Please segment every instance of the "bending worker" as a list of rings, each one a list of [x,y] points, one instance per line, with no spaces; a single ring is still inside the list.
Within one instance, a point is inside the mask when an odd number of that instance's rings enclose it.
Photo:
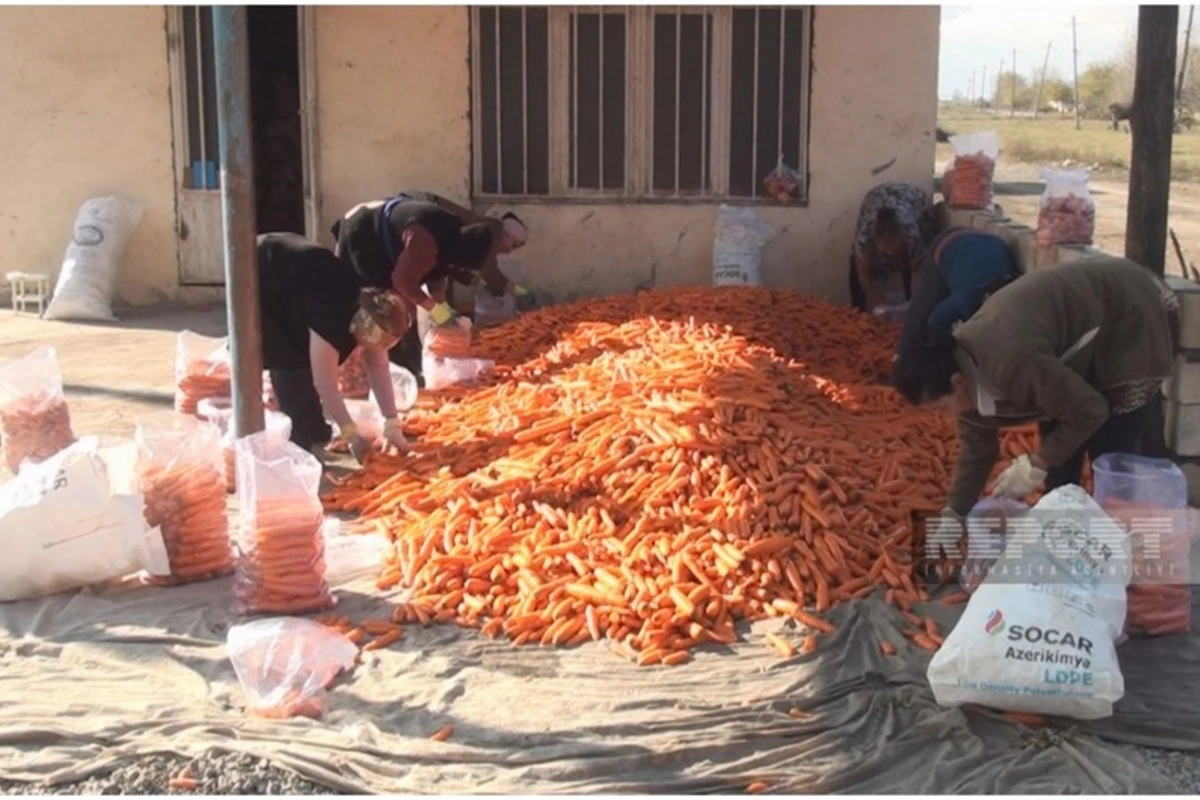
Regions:
[[[902,183],[887,183],[875,187],[866,193],[861,204],[850,262],[849,282],[852,305],[860,311],[869,312],[885,303],[884,286],[896,273],[902,277],[906,298],[912,297],[912,284],[918,273],[924,257],[926,244],[932,236],[933,226],[932,206],[929,197],[918,187]]]
[[[435,193],[422,190],[405,190],[390,198],[385,203],[419,202],[434,206],[453,215],[464,225],[485,224],[493,230],[493,248],[478,275],[491,291],[498,294],[511,294],[516,298],[518,310],[527,310],[535,305],[535,298],[527,288],[510,280],[499,268],[496,256],[510,254],[522,248],[528,240],[528,228],[515,213],[508,211],[498,218],[478,214]],[[333,236],[338,240],[341,220],[333,225]]]
[[[999,429],[1039,419],[1042,441],[1038,452],[1020,455],[998,478],[993,495],[1022,499],[1044,483],[1047,491],[1080,481],[1085,453],[1093,459],[1110,452],[1137,452],[1150,400],[1171,371],[1179,327],[1179,304],[1169,287],[1146,269],[1124,259],[1108,258],[1051,267],[1022,276],[986,299],[978,310],[950,332],[930,326],[922,340],[910,340],[895,362],[894,385],[913,405],[933,405],[957,414],[960,452],[944,516],[965,516],[976,503],[999,456]]]
[[[361,204],[346,214],[335,226],[338,238],[338,255],[348,263],[366,285],[395,290],[406,303],[411,323],[397,354],[397,362],[416,375],[421,375],[421,346],[416,327],[417,308],[425,310],[435,325],[452,324],[457,314],[446,301],[447,283],[450,278],[464,284],[470,283],[484,266],[493,248],[494,231],[490,225],[477,223],[463,226],[457,217],[431,204],[395,199],[382,203]]]
[[[390,292],[367,287],[335,254],[320,245],[293,233],[269,233],[256,237],[264,369],[268,370],[281,411],[292,419],[292,441],[310,452],[329,443],[333,434],[325,419],[332,419],[338,426],[339,439],[346,442],[359,462],[374,443],[359,435],[338,389],[337,367],[361,345],[369,381],[385,421],[383,436],[387,443],[402,448],[406,445],[398,420],[387,352],[410,326],[410,317],[402,300]]]

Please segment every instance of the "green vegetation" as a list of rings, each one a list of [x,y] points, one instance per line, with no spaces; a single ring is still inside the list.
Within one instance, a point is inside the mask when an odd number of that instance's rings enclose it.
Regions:
[[[1034,119],[1030,117],[1010,119],[1004,110],[993,116],[983,113],[966,113],[947,106],[940,114],[939,125],[948,132],[959,133],[980,130],[995,130],[1001,138],[1001,157],[1024,163],[1050,166],[1069,161],[1085,167],[1119,171],[1129,169],[1131,138],[1123,129],[1115,133],[1107,121],[1083,120],[1081,130],[1075,130],[1073,118],[1053,114]],[[1173,179],[1187,181],[1200,180],[1200,125],[1193,130],[1175,134],[1172,161]],[[952,159],[952,150],[948,144],[939,144],[937,153],[940,163]]]

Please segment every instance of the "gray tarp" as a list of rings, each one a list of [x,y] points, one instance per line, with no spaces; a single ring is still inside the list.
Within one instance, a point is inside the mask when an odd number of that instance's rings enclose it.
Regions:
[[[761,634],[780,623],[761,622],[735,647],[703,652],[691,664],[671,669],[639,669],[596,643],[575,649],[519,648],[451,627],[412,628],[395,649],[365,654],[361,665],[337,682],[322,720],[267,721],[243,714],[241,690],[224,651],[225,631],[238,620],[228,612],[229,580],[174,589],[114,588],[0,606],[0,779],[55,782],[78,780],[140,755],[168,751],[190,756],[210,748],[254,753],[332,787],[359,792],[737,792],[756,780],[792,792],[951,793],[1170,792],[1172,787],[1146,764],[1085,731],[1117,741],[1200,750],[1200,637],[1129,642],[1120,649],[1128,693],[1113,720],[1081,724],[1063,743],[1039,748],[1027,731],[986,711],[939,708],[924,678],[927,654],[907,645],[897,626],[903,622],[879,600],[857,603],[833,613],[840,631],[812,655],[782,660],[763,644]],[[369,579],[342,587],[339,612],[358,618],[387,615]],[[883,657],[877,643],[883,636],[901,647],[897,657]],[[444,744],[426,738],[448,722],[456,731]],[[948,629],[959,610],[929,606]]]

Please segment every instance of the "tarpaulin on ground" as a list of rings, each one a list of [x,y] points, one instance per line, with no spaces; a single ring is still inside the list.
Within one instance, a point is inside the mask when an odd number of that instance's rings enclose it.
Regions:
[[[0,779],[55,783],[82,779],[143,755],[166,751],[191,756],[211,748],[252,753],[342,791],[391,793],[706,792],[741,791],[754,780],[790,792],[943,793],[1171,792],[1174,787],[1139,758],[1100,739],[1200,751],[1200,636],[1130,641],[1120,648],[1127,692],[1112,720],[1079,724],[1054,741],[986,711],[939,708],[924,677],[929,654],[910,646],[901,635],[902,618],[880,600],[861,601],[832,612],[839,631],[811,655],[782,659],[762,642],[762,633],[780,626],[780,621],[759,622],[734,646],[702,650],[691,664],[673,668],[637,668],[597,642],[573,649],[521,647],[448,626],[409,629],[401,643],[388,650],[364,653],[362,663],[334,685],[323,718],[276,721],[250,717],[224,647],[226,629],[240,621],[229,612],[230,580],[167,589],[118,587],[0,606]],[[338,611],[356,618],[387,615],[368,577],[341,588]],[[926,609],[949,629],[959,610],[930,604]],[[427,738],[449,722],[455,731],[445,743]],[[899,645],[893,658],[880,653],[881,637]]]

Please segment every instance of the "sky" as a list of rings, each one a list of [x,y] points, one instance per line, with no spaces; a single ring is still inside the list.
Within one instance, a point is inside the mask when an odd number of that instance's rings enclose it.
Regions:
[[[977,95],[985,66],[989,93],[994,90],[996,74],[1003,58],[1005,71],[1010,70],[1015,47],[1018,73],[1025,76],[1040,73],[1047,46],[1051,44],[1048,72],[1070,80],[1072,72],[1072,14],[1076,17],[1079,73],[1083,72],[1088,64],[1120,57],[1127,43],[1136,40],[1137,5],[1062,4],[1050,1],[1039,4],[993,2],[988,5],[942,6],[938,97],[949,100],[956,90],[966,94],[974,70]],[[1186,25],[1187,7],[1182,6],[1180,18],[1181,28]]]

